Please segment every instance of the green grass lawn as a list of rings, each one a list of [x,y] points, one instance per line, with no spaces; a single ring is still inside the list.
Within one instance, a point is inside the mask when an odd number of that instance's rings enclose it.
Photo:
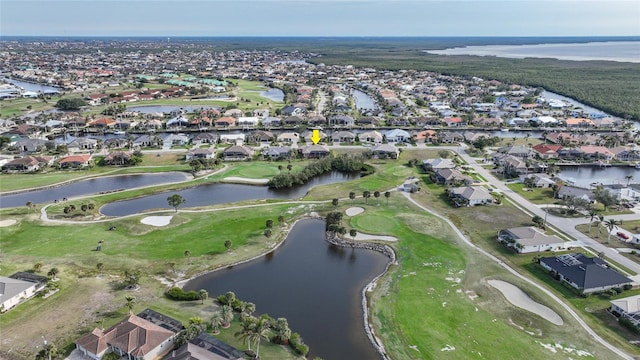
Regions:
[[[553,204],[557,202],[557,200],[553,198],[553,190],[550,188],[536,188],[524,190],[526,185],[522,183],[512,183],[507,185],[510,189],[514,191],[526,199],[535,204]]]

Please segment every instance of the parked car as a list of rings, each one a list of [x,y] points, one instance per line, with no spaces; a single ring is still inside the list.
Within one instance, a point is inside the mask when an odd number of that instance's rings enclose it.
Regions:
[[[625,233],[620,231],[616,233],[617,236],[625,240],[628,240],[629,238],[629,236]]]

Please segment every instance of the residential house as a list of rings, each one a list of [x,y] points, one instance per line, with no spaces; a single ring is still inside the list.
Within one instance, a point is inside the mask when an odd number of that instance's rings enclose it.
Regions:
[[[25,153],[37,153],[43,151],[45,148],[47,141],[42,139],[36,139],[24,138],[16,141],[11,147],[14,148],[20,152]]]
[[[314,126],[324,125],[327,124],[327,120],[324,116],[320,115],[312,115],[314,116],[310,116],[307,121],[309,125]]]
[[[247,146],[242,145],[238,145],[234,145],[229,147],[224,150],[222,154],[223,160],[228,161],[243,161],[250,160],[256,151],[251,148]]]
[[[494,163],[499,165],[498,172],[503,174],[507,177],[513,177],[517,176],[521,174],[527,174],[529,171],[527,164],[521,159],[510,155],[496,154],[493,159]]]
[[[395,145],[391,144],[378,144],[371,148],[372,158],[378,158],[387,159],[385,158],[397,159],[399,154],[399,149]]]
[[[224,112],[224,117],[231,117],[238,118],[242,116],[243,116],[243,114],[242,110],[238,109],[229,109]]]
[[[123,148],[127,147],[129,142],[126,138],[111,138],[104,140],[103,145],[104,148],[109,149],[119,148]]]
[[[446,144],[455,144],[460,143],[464,141],[464,138],[462,134],[455,132],[448,131],[444,131],[439,134],[439,139],[441,143]]]
[[[434,130],[422,130],[424,131],[415,132],[413,135],[413,140],[417,143],[433,144],[438,142],[438,136],[436,131]]]
[[[258,130],[253,132],[247,137],[247,142],[257,144],[261,146],[267,146],[271,144],[271,142],[275,140],[276,138],[273,133],[269,131]]]
[[[364,132],[359,134],[358,137],[361,143],[375,144],[379,144],[383,142],[384,137],[381,133],[375,130],[371,131]]]
[[[135,148],[156,147],[160,147],[163,141],[160,137],[153,135],[146,135],[146,134],[140,136],[133,141],[133,147]]]
[[[224,116],[215,120],[214,125],[215,123],[215,127],[222,128],[227,128],[231,127],[236,126],[236,121],[237,121],[235,117],[228,116]]]
[[[102,128],[110,128],[114,126],[115,126],[116,122],[114,119],[108,118],[101,118],[94,120],[90,121],[87,125],[91,127]]]
[[[169,120],[165,123],[167,128],[172,127],[176,127],[189,126],[190,122],[188,118],[187,118],[182,114],[179,115]]]
[[[640,184],[631,184],[627,185],[619,184],[608,184],[601,187],[606,190],[610,193],[614,195],[618,201],[640,201]]]
[[[586,145],[584,146],[580,146],[579,150],[583,154],[583,158],[587,158],[595,160],[604,160],[608,161],[612,159],[614,155],[607,147],[601,146]]]
[[[368,117],[364,117],[356,119],[355,122],[358,126],[363,127],[374,127],[379,126],[382,122],[382,120],[378,118],[369,116]]]
[[[103,159],[104,165],[115,165],[119,166],[128,165],[134,154],[130,151],[112,151]]]
[[[448,185],[462,184],[469,185],[473,183],[473,179],[468,176],[463,174],[459,171],[455,169],[438,169],[432,176],[432,180],[439,184]]]
[[[127,318],[106,330],[98,328],[89,333],[84,335],[75,341],[76,349],[85,356],[97,360],[107,353],[113,352],[120,356],[125,356],[129,359],[142,360],[152,360],[160,358],[170,352],[173,348],[173,343],[176,333],[161,326],[155,324],[136,315],[130,314]]]
[[[243,142],[244,143],[246,137],[244,133],[235,134],[225,133],[221,133],[220,136],[220,141],[226,143],[235,144],[239,142]]]
[[[337,131],[332,134],[331,138],[334,143],[353,143],[355,140],[356,136],[354,133],[347,131]]]
[[[243,116],[237,118],[237,126],[241,126],[244,128],[251,129],[257,127],[260,123],[260,118],[255,116],[251,117],[241,117]]]
[[[384,135],[387,141],[391,143],[402,143],[409,142],[411,138],[411,136],[407,131],[400,129],[395,129],[387,131]]]
[[[624,318],[630,321],[634,326],[640,327],[640,295],[636,295],[627,297],[610,301],[611,306],[609,307],[609,311],[616,316]]]
[[[67,145],[67,149],[71,152],[78,152],[89,151],[93,150],[97,147],[98,141],[97,139],[81,137],[78,137]]]
[[[599,258],[588,257],[580,253],[573,253],[564,255],[549,257],[544,257],[539,259],[540,266],[551,273],[555,278],[567,284],[582,294],[587,294],[604,291],[613,288],[619,288],[632,285],[633,281],[610,268],[606,262]]]
[[[530,180],[534,187],[539,188],[551,188],[557,182],[548,175],[543,173],[533,173],[535,174],[521,175],[519,177],[520,181],[524,183],[526,179],[532,179]]]
[[[493,197],[489,191],[485,188],[481,186],[467,186],[463,187],[456,187],[448,189],[448,196],[457,204],[470,206],[485,205],[493,203]]]
[[[322,158],[330,155],[330,151],[326,146],[322,145],[308,145],[303,147],[299,150],[303,157],[306,158]]]
[[[2,171],[8,173],[24,173],[33,172],[37,171],[46,166],[50,165],[53,160],[53,157],[39,156],[24,156],[26,157],[17,158],[7,162],[2,166]]]
[[[261,122],[264,127],[277,127],[281,126],[282,122],[282,120],[278,117],[265,117],[267,118],[263,118]]]
[[[286,126],[293,127],[297,126],[303,123],[304,123],[304,119],[299,116],[297,116],[293,115],[295,116],[290,116],[286,118],[283,120],[283,124]]]
[[[420,190],[420,179],[419,179],[415,177],[411,177],[406,180],[403,183],[400,187],[400,190],[406,192],[410,192],[412,193]]]
[[[500,230],[498,233],[497,240],[507,246],[512,248],[519,253],[528,253],[546,251],[558,251],[566,249],[566,243],[561,239],[554,235],[546,235],[543,230],[536,227],[519,227]]]
[[[194,159],[213,159],[215,156],[215,151],[211,149],[197,149],[189,151],[186,155],[184,159],[188,161]]]
[[[535,155],[531,148],[524,146],[505,146],[507,147],[502,147],[496,150],[499,153],[514,156],[525,160]]]
[[[203,332],[177,349],[170,352],[163,360],[241,360],[245,359],[245,354],[241,351],[204,332]]]
[[[26,301],[45,288],[47,281],[47,277],[25,272],[18,272],[8,277],[0,276],[0,312],[5,312],[16,306],[20,303]]]
[[[292,148],[288,146],[277,146],[275,147],[270,147],[263,149],[261,153],[264,159],[279,160],[284,160],[289,159],[293,157]]]
[[[559,156],[558,152],[562,147],[562,145],[544,144],[538,144],[532,147],[532,149],[538,158],[543,159],[557,159]]]
[[[586,128],[595,127],[595,123],[590,119],[584,118],[566,118],[565,121],[567,128]]]
[[[350,127],[354,125],[356,123],[355,122],[354,118],[348,115],[336,115],[329,117],[328,121],[329,125]]]
[[[591,202],[594,200],[594,195],[591,190],[574,186],[566,185],[561,187],[558,191],[557,198],[562,199],[566,199],[572,197],[582,199]]]
[[[445,118],[444,119],[444,123],[445,123],[447,127],[460,127],[466,125],[461,117],[447,117]]]
[[[291,144],[299,142],[300,138],[299,134],[295,132],[284,132],[277,136],[277,141],[283,143],[287,144]]]
[[[88,167],[90,163],[92,156],[91,154],[83,154],[81,155],[73,155],[62,157],[58,162],[58,166],[63,169],[76,169]]]
[[[614,155],[615,159],[622,161],[640,161],[640,148],[636,147],[617,147],[609,149]]]
[[[203,144],[213,144],[217,143],[218,138],[216,134],[212,133],[198,133],[193,137],[192,142],[194,146],[199,146]]]
[[[168,134],[163,140],[163,145],[166,146],[183,146],[188,144],[190,140],[188,136],[184,134]]]
[[[433,159],[427,159],[422,161],[422,166],[425,171],[435,171],[441,169],[453,169],[457,166],[452,160],[443,158],[435,158]]]

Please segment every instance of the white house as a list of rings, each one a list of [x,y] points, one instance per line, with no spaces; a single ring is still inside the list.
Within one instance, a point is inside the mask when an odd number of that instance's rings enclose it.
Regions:
[[[34,296],[38,292],[43,289],[46,284],[46,277],[36,275],[29,273],[17,273],[8,277],[0,276],[0,312],[4,312],[9,310],[24,301]]]
[[[400,129],[392,129],[394,130],[386,131],[385,136],[387,141],[393,143],[401,143],[408,142],[410,138],[411,140],[411,136],[407,131]]]
[[[640,326],[640,295],[636,295],[628,297],[614,300],[610,301],[611,305],[609,311],[615,315],[623,317],[627,319],[636,326]]]
[[[500,230],[498,234],[497,240],[520,253],[528,253],[546,251],[551,251],[566,250],[566,243],[561,239],[554,235],[547,235],[539,228],[528,226],[530,227],[519,227]]]

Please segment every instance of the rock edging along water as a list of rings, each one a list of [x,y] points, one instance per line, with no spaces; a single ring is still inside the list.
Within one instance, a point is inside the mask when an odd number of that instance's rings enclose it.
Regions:
[[[397,265],[395,251],[390,246],[382,244],[362,242],[355,242],[341,239],[334,233],[330,232],[326,232],[325,240],[336,246],[356,248],[377,251],[390,258],[383,272],[370,281],[361,291],[361,300],[364,322],[365,333],[378,354],[385,360],[391,360],[387,354],[381,340],[376,336],[372,325],[369,321],[369,308],[366,293],[367,291],[371,291],[376,287],[378,280],[384,276],[388,271],[391,265]]]

